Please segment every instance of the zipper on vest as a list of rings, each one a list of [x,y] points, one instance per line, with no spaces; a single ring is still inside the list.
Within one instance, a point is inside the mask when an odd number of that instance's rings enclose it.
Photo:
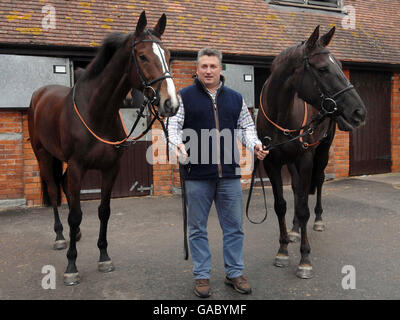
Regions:
[[[215,102],[214,100],[210,94],[209,94],[207,89],[204,84],[200,81],[201,84],[205,92],[206,92],[210,99],[213,105],[213,109],[215,122],[217,138],[217,159],[218,177],[222,179],[222,168],[220,156],[220,130],[218,114],[217,99],[220,92],[221,87],[218,89],[215,98]]]
[[[216,103],[219,91],[217,91],[217,94],[214,101],[210,95],[213,105],[214,108],[213,109],[215,121],[217,138],[217,157],[218,177],[221,178],[222,178],[222,168],[220,156],[220,130],[218,114],[218,110],[217,103]]]

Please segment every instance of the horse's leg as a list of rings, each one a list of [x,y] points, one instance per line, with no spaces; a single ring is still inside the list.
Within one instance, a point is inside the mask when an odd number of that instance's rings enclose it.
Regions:
[[[282,166],[275,166],[265,160],[264,166],[270,180],[273,189],[274,201],[274,209],[278,219],[280,232],[280,239],[279,237],[280,246],[273,265],[280,267],[287,267],[289,264],[289,257],[287,248],[289,243],[285,218],[286,210],[286,202],[283,196],[283,187],[281,174],[281,170]]]
[[[299,173],[299,179],[298,184],[296,187],[297,194],[295,206],[295,214],[299,221],[301,233],[301,246],[300,244],[301,259],[296,274],[299,278],[307,279],[313,277],[313,271],[311,261],[309,255],[311,250],[310,247],[307,234],[307,225],[310,215],[308,204],[309,191],[313,164],[313,153],[308,152],[295,164]]]
[[[319,177],[317,188],[316,204],[314,209],[315,215],[315,219],[313,227],[313,230],[318,231],[324,231],[325,229],[325,225],[322,219],[323,208],[322,207],[322,187],[325,179],[325,175],[323,171]]]
[[[98,242],[98,247],[100,251],[100,256],[98,266],[98,270],[102,272],[110,272],[114,270],[114,267],[111,259],[108,254],[107,249],[108,244],[107,241],[107,230],[108,222],[110,215],[110,201],[112,189],[119,170],[119,164],[107,170],[102,171],[101,203],[98,209],[98,216],[100,220],[100,228]]]
[[[317,149],[316,154],[314,160],[313,177],[313,181],[312,183],[316,185],[317,194],[316,203],[314,210],[315,214],[315,220],[313,228],[316,231],[325,231],[325,225],[322,219],[323,208],[322,207],[322,187],[325,180],[325,175],[324,171],[328,163],[329,157],[329,150],[330,144],[326,144]]]
[[[70,209],[70,202],[68,192],[68,169],[67,167],[62,177],[62,184],[61,184],[65,195],[67,200],[68,206]],[[76,239],[76,241],[79,241],[81,238],[81,232],[79,228],[78,229],[78,233]]]
[[[82,218],[82,213],[80,203],[80,192],[82,179],[85,171],[76,163],[72,161],[68,162],[67,184],[70,209],[68,217],[68,221],[70,229],[70,245],[67,253],[68,265],[64,275],[64,285],[74,285],[79,283],[80,279],[76,265],[77,251],[76,246],[77,236]]]
[[[56,234],[56,238],[53,247],[56,250],[61,250],[67,248],[67,243],[63,235],[63,226],[60,219],[58,209],[59,186],[57,184],[60,182],[56,181],[55,173],[55,166],[62,165],[53,156],[44,149],[42,147],[36,151],[36,155],[38,160],[41,178],[44,183],[43,188],[48,190],[43,190],[44,198],[49,197],[44,201],[49,201],[48,204],[52,206],[54,215],[54,230]],[[45,195],[47,192],[47,196]]]
[[[297,193],[296,186],[298,185],[299,181],[299,175],[297,171],[296,166],[293,164],[287,164],[287,167],[290,173],[291,177],[291,183],[294,199],[294,203],[296,203],[297,199]],[[293,221],[293,225],[291,230],[288,234],[290,242],[296,242],[301,239],[300,238],[300,234],[299,229],[300,227],[298,219],[296,215],[297,214],[294,214]]]

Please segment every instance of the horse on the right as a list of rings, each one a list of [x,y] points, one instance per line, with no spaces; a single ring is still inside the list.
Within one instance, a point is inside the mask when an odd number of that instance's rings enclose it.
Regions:
[[[301,259],[296,274],[299,278],[312,278],[313,272],[310,256],[310,246],[307,236],[307,225],[310,215],[308,203],[309,195],[317,190],[319,199],[316,206],[316,223],[314,228],[318,229],[322,225],[320,196],[324,175],[324,170],[328,162],[330,147],[335,134],[336,124],[340,130],[350,131],[363,124],[366,118],[366,108],[360,97],[343,72],[341,64],[326,48],[334,35],[335,27],[319,38],[319,25],[307,41],[282,51],[274,60],[271,67],[271,74],[265,83],[260,96],[260,110],[257,117],[257,131],[260,139],[268,138],[270,142],[270,153],[263,161],[264,167],[272,186],[274,197],[274,208],[278,218],[280,231],[280,246],[275,261],[276,266],[283,267],[289,264],[288,250],[289,238],[285,221],[286,203],[284,198],[281,172],[282,166],[286,164],[291,175],[295,204],[295,214],[293,231],[300,229],[301,243],[300,247]]]

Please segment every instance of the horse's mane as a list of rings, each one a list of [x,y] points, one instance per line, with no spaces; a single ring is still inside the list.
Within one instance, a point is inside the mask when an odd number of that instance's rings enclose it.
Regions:
[[[293,58],[298,57],[299,51],[298,53],[298,49],[302,46],[303,43],[300,43],[300,44],[293,46],[283,50],[278,56],[276,56],[272,63],[271,68],[271,73],[275,71],[278,67],[284,65],[288,62]]]
[[[102,45],[99,49],[95,57],[88,66],[84,75],[83,76],[87,79],[92,79],[99,75],[104,69],[109,62],[116,51],[124,46],[126,42],[132,34],[114,33],[109,34],[104,40]]]

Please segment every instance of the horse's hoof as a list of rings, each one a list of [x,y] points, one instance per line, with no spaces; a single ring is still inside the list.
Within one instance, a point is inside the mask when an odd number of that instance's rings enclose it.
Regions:
[[[81,240],[82,235],[81,231],[79,231],[76,236],[76,240],[77,242]]]
[[[98,270],[101,272],[106,273],[111,272],[115,270],[115,268],[111,260],[107,261],[101,262],[98,263]]]
[[[299,233],[298,232],[290,231],[288,234],[289,241],[294,243],[299,241],[301,237]]]
[[[64,273],[64,284],[67,286],[71,286],[76,285],[80,282],[80,278],[79,273]]]
[[[289,256],[285,255],[282,255],[278,254],[275,258],[274,265],[278,267],[288,267],[289,263]]]
[[[311,265],[299,265],[296,272],[296,276],[302,279],[309,279],[313,277],[314,276],[313,271],[313,269]]]
[[[67,248],[67,244],[66,240],[59,240],[55,241],[55,242],[53,246],[54,250],[62,250]]]
[[[316,231],[317,231],[321,232],[325,230],[325,225],[323,221],[316,221],[313,226],[313,230]]]

